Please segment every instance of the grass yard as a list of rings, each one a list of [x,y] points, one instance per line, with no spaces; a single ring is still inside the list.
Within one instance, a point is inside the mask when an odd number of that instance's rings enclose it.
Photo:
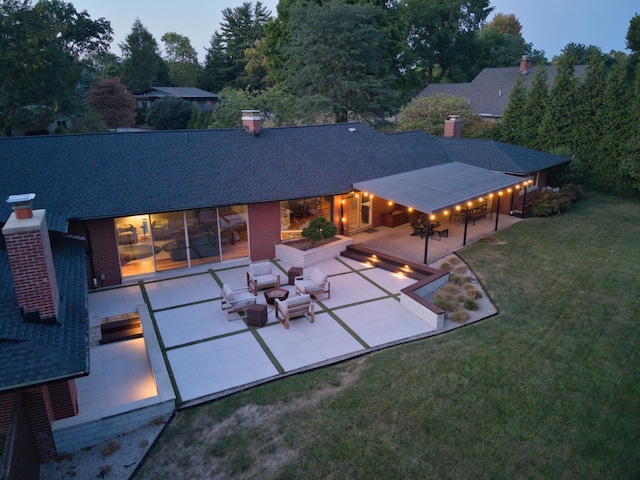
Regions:
[[[408,344],[340,364],[277,381],[177,413],[134,479],[212,478],[343,479],[492,478],[639,478],[640,468],[640,204],[590,192],[568,212],[557,217],[529,219],[495,235],[493,242],[478,242],[459,253],[475,271],[500,311],[499,315],[441,336]]]

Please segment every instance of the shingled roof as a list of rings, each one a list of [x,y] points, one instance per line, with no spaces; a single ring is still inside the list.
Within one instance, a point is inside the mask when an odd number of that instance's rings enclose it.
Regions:
[[[194,87],[151,87],[138,95],[134,95],[135,98],[172,96],[176,97],[180,97],[188,99],[218,99],[218,94],[213,93]]]
[[[504,172],[525,174],[564,162],[569,159],[485,140],[435,138],[423,132],[380,133],[361,123],[338,124],[262,129],[260,136],[252,136],[239,129],[164,131],[49,136],[0,139],[0,156],[3,160],[3,176],[0,193],[6,199],[9,195],[30,192],[37,193],[33,208],[45,208],[50,229],[65,232],[67,220],[115,217],[148,213],[265,202],[338,194],[352,190],[352,183],[456,161]],[[10,206],[2,201],[0,205],[0,222],[5,222],[11,213]]]
[[[557,73],[557,66],[537,66],[529,69],[525,75],[521,74],[519,67],[485,68],[470,83],[435,83],[429,85],[416,96],[419,97],[431,96],[437,93],[452,95],[466,98],[475,112],[480,115],[490,117],[501,117],[507,105],[510,93],[518,77],[524,78],[525,87],[529,88],[536,73],[539,69],[546,69],[549,84],[551,84]],[[581,80],[585,76],[587,67],[583,65],[575,66],[574,75]]]
[[[6,250],[0,247],[0,391],[34,385],[54,380],[77,377],[88,373],[88,353],[87,337],[88,331],[86,270],[84,241],[59,237],[51,237],[52,250],[59,290],[61,297],[58,313],[59,325],[45,325],[23,322],[18,305]]]

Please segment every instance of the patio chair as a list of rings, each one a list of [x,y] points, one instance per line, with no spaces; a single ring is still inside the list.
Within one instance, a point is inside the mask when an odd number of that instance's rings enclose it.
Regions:
[[[290,319],[300,316],[304,316],[310,323],[314,323],[315,318],[314,313],[314,305],[310,295],[306,294],[284,300],[276,299],[274,303],[276,308],[276,319],[284,325],[285,329],[289,329],[289,323]]]
[[[411,226],[413,230],[413,233],[411,233],[411,236],[420,235],[420,238],[423,238],[426,232],[425,225],[422,223],[416,218],[411,218],[410,221]]]
[[[245,310],[250,306],[256,304],[256,297],[250,292],[248,288],[241,288],[233,289],[227,284],[223,284],[223,287],[221,291],[221,309],[227,311],[228,318],[229,322],[231,320],[230,315],[232,313],[238,313]]]
[[[249,265],[249,269],[247,273],[247,285],[252,294],[257,295],[258,291],[265,288],[270,287],[280,288],[280,278],[279,271],[273,266],[271,262],[262,262],[258,263],[253,263]]]
[[[314,296],[317,300],[317,296],[323,294],[327,294],[327,299],[330,298],[330,283],[327,278],[327,276],[323,272],[316,268],[314,269],[310,275],[306,275],[295,277],[294,283],[296,294],[308,294]]]

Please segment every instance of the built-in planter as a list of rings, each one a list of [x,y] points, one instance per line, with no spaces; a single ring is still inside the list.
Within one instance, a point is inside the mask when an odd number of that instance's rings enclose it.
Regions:
[[[336,236],[338,240],[325,245],[319,246],[305,251],[283,244],[275,245],[276,258],[281,261],[290,265],[304,268],[312,266],[334,258],[340,256],[340,253],[353,243],[353,239],[345,236]]]

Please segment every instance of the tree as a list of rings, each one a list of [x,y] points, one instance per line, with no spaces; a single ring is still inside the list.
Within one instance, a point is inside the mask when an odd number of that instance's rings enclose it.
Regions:
[[[132,27],[132,31],[119,46],[122,51],[123,59],[121,67],[121,78],[124,85],[133,93],[140,93],[155,84],[169,85],[168,70],[159,53],[158,45],[154,37],[142,24],[137,17]]]
[[[290,39],[286,48],[288,77],[284,89],[297,97],[300,111],[306,113],[303,121],[313,122],[330,118],[336,122],[345,122],[351,119],[368,119],[380,118],[396,108],[394,93],[390,87],[392,81],[390,60],[385,54],[388,40],[381,25],[381,9],[372,6],[331,2],[323,6],[309,4],[303,8],[298,7],[291,10]]]
[[[522,27],[516,16],[512,14],[506,15],[499,12],[490,22],[479,31],[476,39],[480,46],[480,50],[479,57],[476,62],[474,73],[479,73],[483,67],[500,67],[513,66],[517,64],[523,55],[530,55],[532,52],[532,46],[525,41],[521,34]]]
[[[557,74],[549,92],[545,114],[540,125],[540,137],[544,140],[543,148],[549,152],[551,148],[573,151],[575,134],[577,126],[578,104],[578,81],[574,75],[574,59],[570,55],[563,58],[558,68]]]
[[[173,130],[186,129],[191,118],[193,110],[193,106],[190,102],[179,97],[168,96],[154,101],[149,110],[147,118],[150,125],[154,126],[158,130]]]
[[[463,124],[463,134],[468,133],[468,129],[471,128],[483,120],[478,117],[470,106],[465,98],[438,93],[428,97],[419,97],[413,100],[401,109],[397,116],[397,121],[398,129],[402,131],[413,130],[421,130],[435,136],[443,136],[445,121],[450,115],[459,115]]]
[[[403,5],[408,23],[407,51],[403,54],[410,58],[413,67],[425,73],[427,83],[437,82],[450,73],[456,57],[464,57],[469,61],[475,53],[474,49],[469,47],[473,44],[473,37],[480,28],[492,9],[489,5],[489,0],[450,0],[446,2],[439,0],[403,0]]]
[[[99,79],[93,87],[88,92],[85,102],[91,109],[97,113],[108,127],[116,130],[120,127],[129,127],[134,124],[136,113],[136,103],[131,93],[125,90],[121,83],[119,78],[111,78]]]
[[[240,6],[232,9],[228,7],[222,11],[223,19],[220,25],[220,31],[215,31],[212,37],[206,55],[202,88],[212,91],[218,91],[227,86],[242,89],[246,87],[256,88],[260,87],[259,80],[254,76],[250,76],[245,69],[247,62],[245,55],[246,50],[255,48],[255,42],[265,37],[264,27],[270,17],[270,12],[258,0],[254,8],[250,2],[245,2]]]
[[[166,32],[161,39],[165,47],[165,60],[168,66],[170,80],[173,85],[178,86],[196,86],[201,72],[202,68],[198,61],[197,54],[188,37],[172,32]]]
[[[109,22],[101,18],[92,21],[87,11],[77,12],[72,4],[57,0],[43,0],[33,5],[31,1],[6,0],[0,3],[0,131],[10,132],[19,111],[29,106],[37,106],[53,114],[70,115],[82,110],[82,100],[76,88],[81,79],[84,63],[83,58],[92,53],[106,52],[112,37],[112,30]]]
[[[544,138],[539,134],[541,124],[545,116],[547,109],[547,100],[549,95],[548,86],[548,77],[546,69],[538,69],[533,77],[532,84],[528,91],[526,107],[522,113],[520,136],[521,142],[520,146],[542,150],[545,143]]]
[[[501,121],[496,129],[495,133],[498,140],[515,145],[523,145],[523,121],[527,106],[527,89],[522,78],[518,76],[513,86]]]

